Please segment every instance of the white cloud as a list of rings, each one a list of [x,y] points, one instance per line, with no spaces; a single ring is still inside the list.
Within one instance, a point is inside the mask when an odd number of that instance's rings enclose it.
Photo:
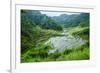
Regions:
[[[68,15],[75,14],[79,14],[81,13],[71,12],[60,12],[48,11],[39,11],[43,14],[46,14],[48,16],[52,16],[50,17],[54,16],[58,16],[62,14],[67,14]]]

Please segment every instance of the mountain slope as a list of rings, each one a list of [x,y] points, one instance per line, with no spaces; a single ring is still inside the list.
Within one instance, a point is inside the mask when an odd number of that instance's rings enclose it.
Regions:
[[[89,13],[82,13],[78,14],[74,14],[70,15],[63,14],[59,16],[55,16],[51,18],[54,19],[57,23],[66,27],[78,26],[78,25],[82,26],[86,26],[89,25]]]

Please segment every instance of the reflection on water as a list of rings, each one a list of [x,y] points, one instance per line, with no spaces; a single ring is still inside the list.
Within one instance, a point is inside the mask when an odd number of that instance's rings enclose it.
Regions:
[[[52,45],[50,46],[55,49],[49,50],[49,53],[62,52],[66,49],[69,49],[76,48],[84,44],[85,42],[85,41],[81,39],[83,38],[78,37],[74,37],[70,35],[71,36],[66,35],[68,36],[62,36],[52,37],[45,43],[50,42],[51,42]]]

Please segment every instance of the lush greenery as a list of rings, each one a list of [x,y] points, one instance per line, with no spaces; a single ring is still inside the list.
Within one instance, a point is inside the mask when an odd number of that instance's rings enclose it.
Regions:
[[[27,62],[33,62],[56,61],[73,60],[85,60],[89,59],[90,56],[89,55],[90,48],[89,47],[89,13],[72,14],[72,15],[63,14],[59,16],[50,17],[45,14],[43,14],[39,11],[35,10],[21,10],[21,61],[22,63]],[[51,49],[55,49],[50,46],[52,45],[51,43],[45,44],[46,41],[51,37],[58,36],[62,36],[63,31],[64,32],[68,33],[67,32],[76,37],[76,36],[80,36],[83,39],[87,41],[85,44],[77,48],[71,49],[65,48],[67,49],[63,52],[59,53],[60,52],[50,53],[49,55],[48,51]]]

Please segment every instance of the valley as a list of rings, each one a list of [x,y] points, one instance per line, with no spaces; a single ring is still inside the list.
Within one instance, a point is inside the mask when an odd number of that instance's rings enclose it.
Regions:
[[[51,17],[45,14],[41,14],[43,13],[43,11],[29,10],[21,10],[21,63],[32,62],[43,62],[56,61],[79,60],[88,60],[90,57],[89,39],[89,14],[87,13],[82,13],[72,14],[70,15],[64,14],[57,16]],[[53,13],[52,11],[51,13]]]

